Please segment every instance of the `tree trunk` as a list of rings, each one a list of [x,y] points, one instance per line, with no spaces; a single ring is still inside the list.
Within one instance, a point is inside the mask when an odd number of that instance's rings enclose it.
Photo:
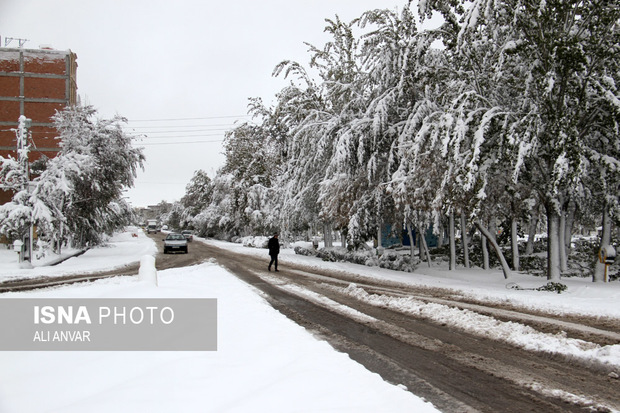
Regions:
[[[611,224],[607,204],[606,202],[603,208],[602,221],[602,231],[601,235],[600,246],[596,258],[592,282],[605,282],[605,264],[600,262],[600,254],[601,250],[610,244],[611,240]]]
[[[57,246],[57,253],[59,256],[61,255],[63,238],[64,236],[64,219],[59,219],[59,224]],[[65,199],[65,198],[64,194],[61,198],[61,200],[60,204],[56,206],[57,215],[62,217],[62,212],[60,212],[64,210]]]
[[[488,244],[487,237],[483,236],[481,236],[481,243],[483,259],[483,266],[484,270],[489,270],[490,266],[489,259]]]
[[[416,244],[418,247],[418,254],[421,260],[424,253],[423,248],[423,246],[421,240],[421,234],[419,230],[419,226],[418,225],[416,232]]]
[[[520,269],[519,257],[518,242],[518,221],[516,217],[512,217],[511,222],[511,235],[512,257],[513,271],[519,271]]]
[[[418,231],[420,235],[420,243],[421,247],[424,251],[425,256],[429,269],[431,266],[431,261],[429,249],[424,235],[425,233],[426,232],[422,231],[422,227],[418,225]],[[420,260],[422,256],[423,255],[420,255]]]
[[[450,253],[449,270],[456,270],[456,257],[455,234],[454,213],[451,212],[449,216],[449,235]]]
[[[377,227],[377,248],[382,248],[382,225],[379,221],[379,223]]]
[[[500,261],[502,267],[504,278],[508,279],[511,274],[511,272],[506,260],[500,248],[491,232],[484,228],[480,222],[476,220],[475,225],[480,231],[484,238],[488,240],[494,249],[498,258]]]
[[[415,253],[415,244],[412,230],[411,226],[408,222],[407,225],[407,231],[410,243],[410,253],[412,263],[414,261]]]
[[[497,232],[497,226],[495,217],[494,217],[490,219],[488,229],[490,237],[491,236],[490,240],[495,241],[498,239],[496,238]]]
[[[466,219],[465,214],[462,210],[461,215],[461,232],[462,242],[464,261],[465,268],[470,268],[469,256],[468,249],[468,243],[466,225]]]
[[[443,247],[441,246],[445,245],[445,228],[441,222],[439,223],[440,227],[436,230],[438,230],[438,247]]]
[[[57,248],[56,254],[57,253],[60,257],[62,249],[61,243],[62,245],[63,229],[63,222],[64,221],[60,220],[59,224],[59,228],[57,242],[56,248]]]
[[[565,238],[564,238],[567,260],[570,256],[572,241],[572,235],[575,221],[576,211],[576,205],[574,201],[570,201],[568,207],[567,215],[566,217]]]
[[[550,206],[547,206],[547,220],[548,224],[547,235],[548,246],[547,247],[547,279],[553,281],[559,281],[561,277],[560,258],[560,233],[559,229],[560,223],[560,215],[551,204]]]
[[[566,245],[565,241],[566,225],[566,216],[564,212],[560,213],[559,230],[559,247],[560,265],[560,269],[561,273],[565,273],[568,268],[567,262]]]
[[[538,211],[530,218],[528,234],[528,239],[526,247],[525,255],[532,255],[534,250],[534,246],[536,233],[539,220]]]
[[[333,247],[333,236],[331,224],[325,222],[324,227],[324,240],[325,248],[329,248]]]

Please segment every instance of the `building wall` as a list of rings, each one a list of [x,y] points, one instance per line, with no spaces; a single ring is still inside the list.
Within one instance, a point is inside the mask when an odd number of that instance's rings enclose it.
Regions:
[[[69,51],[62,51],[46,49],[30,49],[0,48],[0,156],[17,158],[15,132],[11,130],[17,128],[19,116],[23,115],[32,120],[30,131],[32,135],[30,161],[34,161],[44,156],[52,159],[58,152],[58,141],[54,138],[58,135],[50,118],[65,107],[77,103],[77,55]],[[0,204],[11,200],[11,194],[0,187]]]

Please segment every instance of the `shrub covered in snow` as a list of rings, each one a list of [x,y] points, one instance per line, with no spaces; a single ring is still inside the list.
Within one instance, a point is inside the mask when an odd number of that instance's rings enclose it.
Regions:
[[[294,248],[294,252],[299,255],[308,256],[316,256],[317,254],[318,253],[314,250],[313,250],[299,246],[295,246]]]
[[[370,249],[349,250],[345,248],[324,248],[317,250],[297,246],[293,249],[297,255],[314,256],[320,258],[324,261],[335,262],[349,262],[369,266],[373,266],[400,271],[411,272],[416,268],[417,261],[412,261],[410,255],[406,252],[390,250],[378,256],[376,250]]]
[[[231,242],[240,243],[245,247],[260,248],[267,248],[267,245],[269,238],[264,236],[249,236],[245,237],[233,237]]]
[[[409,253],[400,253],[396,251],[387,251],[379,257],[379,267],[384,268],[408,272],[413,272],[417,266],[418,261],[417,258],[413,261]]]
[[[547,284],[543,286],[536,289],[538,291],[545,291],[556,292],[559,294],[567,289],[567,287],[565,284],[557,282],[548,282]]]

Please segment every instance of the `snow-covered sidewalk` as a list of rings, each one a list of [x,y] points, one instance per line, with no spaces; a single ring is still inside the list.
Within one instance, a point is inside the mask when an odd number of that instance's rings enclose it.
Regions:
[[[139,262],[142,255],[156,255],[158,246],[138,228],[130,227],[127,231],[117,234],[108,241],[105,246],[88,250],[80,256],[66,260],[55,266],[50,266],[49,263],[74,255],[79,251],[72,249],[64,249],[61,257],[54,254],[34,260],[32,264],[34,268],[30,269],[23,269],[19,266],[17,252],[0,247],[0,281],[5,281],[12,278],[25,278],[47,276],[59,276],[77,273],[81,274],[116,269],[135,262]]]
[[[319,340],[272,308],[251,288],[215,264],[207,263],[202,265],[158,272],[159,286],[155,287],[134,277],[118,277],[66,287],[20,293],[3,294],[0,299],[24,297],[61,298],[162,298],[205,297],[218,299],[218,350],[212,352],[0,352],[0,412],[16,413],[39,412],[224,412],[435,412],[433,407],[400,387],[389,384],[342,353],[334,351],[326,342]],[[101,265],[107,267],[121,265],[125,260],[117,246],[95,250],[54,267],[55,272],[95,270]],[[110,241],[111,245],[135,244],[135,251],[146,251],[153,241],[145,237],[133,237],[123,234]],[[46,275],[54,274],[53,270],[45,268]]]
[[[413,274],[379,268],[340,262],[326,262],[316,258],[295,254],[292,248],[282,249],[279,261],[282,269],[286,269],[286,263],[301,263],[311,268],[326,269],[334,271],[342,271],[370,278],[376,278],[413,285],[449,289],[456,291],[464,297],[489,302],[513,304],[520,307],[557,314],[569,314],[616,318],[620,320],[620,282],[593,283],[590,278],[564,278],[560,281],[569,288],[562,293],[535,291],[526,289],[540,287],[548,283],[546,278],[519,273],[513,273],[511,279],[505,280],[500,269],[485,271],[479,268],[466,269],[460,266],[454,271],[448,271],[448,263],[434,264],[431,269],[425,263],[421,263]],[[244,247],[243,245],[213,240],[201,240],[212,245],[261,258],[268,263],[268,256],[265,249]],[[506,288],[511,283],[515,283],[525,289],[519,290]],[[295,244],[311,249],[312,243],[299,242]]]

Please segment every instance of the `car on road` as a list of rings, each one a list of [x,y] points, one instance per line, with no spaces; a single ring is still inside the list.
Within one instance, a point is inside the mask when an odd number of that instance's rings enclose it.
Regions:
[[[169,233],[163,241],[164,243],[163,250],[164,254],[171,252],[181,252],[188,253],[188,242],[184,235],[179,233]]]
[[[190,230],[184,230],[180,233],[190,242],[194,241],[193,240],[193,232]]]

